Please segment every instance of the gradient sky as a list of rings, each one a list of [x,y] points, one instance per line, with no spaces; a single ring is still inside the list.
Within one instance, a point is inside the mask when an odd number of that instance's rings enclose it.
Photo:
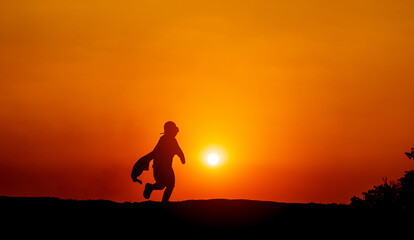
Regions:
[[[382,177],[397,181],[414,163],[403,154],[414,146],[414,66],[414,3],[410,1],[276,1],[272,0],[236,1],[162,1],[34,0],[18,1],[0,0],[0,195],[19,196],[49,196],[80,199],[106,199],[118,201],[143,201],[143,186],[131,181],[130,172],[135,161],[152,150],[161,135],[163,124],[170,119],[181,129],[177,139],[186,156],[186,166],[175,158],[176,187],[170,200],[216,198],[239,198],[291,202],[349,203],[351,197],[382,183]],[[227,160],[216,169],[204,165],[203,154],[210,148],[220,149]],[[152,171],[143,174],[144,182],[153,182]],[[161,191],[153,193],[152,200],[161,200]]]

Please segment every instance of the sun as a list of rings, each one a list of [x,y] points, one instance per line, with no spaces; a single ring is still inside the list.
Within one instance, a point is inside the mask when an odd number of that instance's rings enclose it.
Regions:
[[[206,167],[213,169],[216,169],[224,165],[228,160],[228,156],[227,152],[224,147],[217,145],[209,145],[201,152],[200,159]]]
[[[218,164],[220,160],[220,157],[215,153],[210,153],[207,157],[207,161],[209,165],[214,166]]]

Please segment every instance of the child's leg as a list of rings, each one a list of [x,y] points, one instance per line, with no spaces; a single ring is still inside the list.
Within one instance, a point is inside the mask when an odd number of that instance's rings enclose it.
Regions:
[[[174,185],[170,186],[167,186],[165,190],[163,195],[162,202],[168,202],[174,188]]]
[[[165,185],[161,183],[157,182],[153,184],[152,185],[152,189],[155,190],[161,190],[165,188]]]
[[[165,188],[165,184],[163,183],[162,172],[160,169],[154,168],[154,173],[153,171],[154,178],[156,182],[153,184],[147,183],[145,186],[144,192],[143,194],[145,199],[149,199],[153,190],[161,190]]]
[[[153,184],[151,184],[151,193],[153,189],[154,190],[161,190],[165,188],[166,187],[165,191],[164,192],[162,201],[164,202],[168,202],[175,185],[175,176],[172,168],[154,168],[154,178],[157,182]]]
[[[157,183],[153,184],[147,183],[145,186],[144,192],[143,194],[145,199],[149,199],[153,190],[161,190],[165,188],[165,185],[155,182]]]
[[[166,188],[163,195],[162,202],[168,202],[173,190],[175,186],[175,176],[173,171],[172,168],[170,172],[169,170],[167,176],[168,181],[166,185]]]

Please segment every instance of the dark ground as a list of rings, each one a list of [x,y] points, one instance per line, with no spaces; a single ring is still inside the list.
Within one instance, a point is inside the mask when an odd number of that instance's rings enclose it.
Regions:
[[[71,236],[96,237],[101,236],[132,237],[138,239],[143,236],[153,236],[161,238],[168,236],[185,236],[195,238],[206,237],[223,233],[232,236],[242,236],[246,234],[258,236],[277,236],[289,234],[290,237],[299,236],[326,236],[334,238],[338,236],[359,236],[364,235],[372,237],[387,234],[394,236],[408,232],[414,229],[412,212],[406,210],[366,209],[358,209],[352,208],[348,205],[328,204],[308,204],[286,203],[246,200],[227,200],[223,199],[203,200],[190,200],[165,204],[150,201],[137,203],[120,203],[104,200],[64,200],[46,197],[42,198],[8,197],[2,196],[0,200],[1,222],[2,233],[10,231],[14,236],[26,236],[25,234],[54,237]]]

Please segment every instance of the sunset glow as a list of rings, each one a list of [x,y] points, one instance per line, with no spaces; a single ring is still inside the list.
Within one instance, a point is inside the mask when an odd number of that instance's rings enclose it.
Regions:
[[[174,121],[180,130],[176,137],[185,155],[186,163],[182,165],[177,155],[173,160],[176,182],[171,201],[217,198],[266,200],[288,202],[348,203],[352,196],[381,183],[383,176],[395,181],[414,165],[403,153],[414,146],[413,110],[414,68],[414,1],[353,1],[304,0],[286,1],[263,0],[253,1],[179,1],[157,0],[129,1],[88,1],[40,0],[36,1],[2,1],[0,12],[0,195],[17,196],[51,196],[80,199],[106,199],[118,201],[143,201],[143,185],[132,182],[129,175],[136,160],[152,151],[160,138],[165,121]],[[145,183],[154,181],[151,167],[140,178]],[[159,200],[162,193],[155,192],[150,199]]]

